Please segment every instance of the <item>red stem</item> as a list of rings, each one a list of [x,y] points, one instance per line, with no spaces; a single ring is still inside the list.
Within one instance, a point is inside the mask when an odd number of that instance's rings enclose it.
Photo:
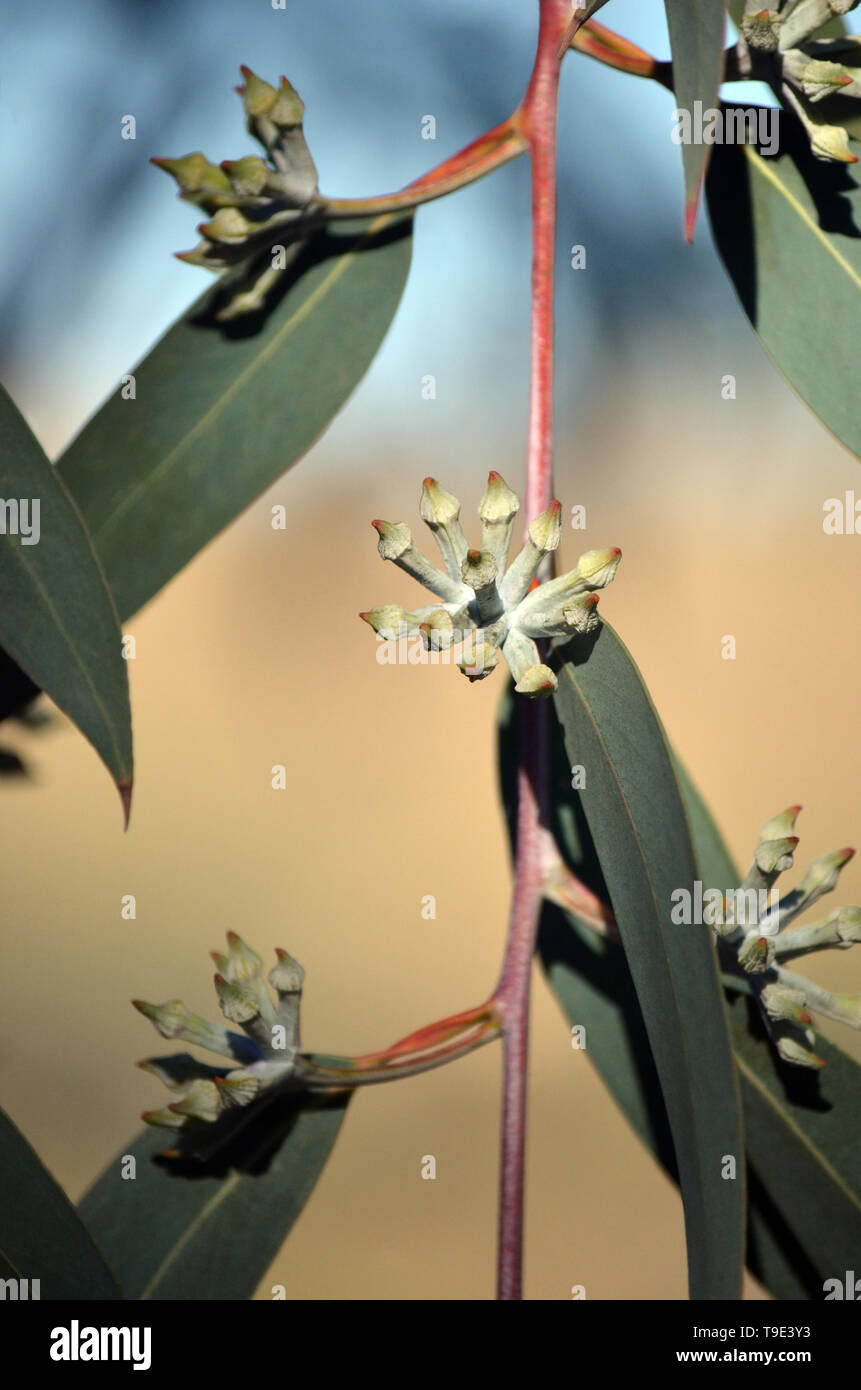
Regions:
[[[531,973],[544,879],[541,844],[546,794],[546,726],[544,706],[524,700],[519,703],[518,813],[514,892],[503,968],[495,998],[502,1018],[504,1059],[497,1283],[497,1297],[507,1302],[522,1297],[522,1266],[526,1098]],[[550,504],[552,491],[554,276],[556,209],[556,119],[561,43],[572,13],[569,0],[540,0],[540,27],[535,65],[521,111],[522,127],[531,156],[533,241],[530,405],[525,502],[524,510],[527,523]]]

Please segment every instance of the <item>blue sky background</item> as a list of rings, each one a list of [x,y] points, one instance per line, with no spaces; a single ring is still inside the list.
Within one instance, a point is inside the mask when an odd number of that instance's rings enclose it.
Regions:
[[[306,130],[325,192],[346,196],[392,191],[447,156],[512,110],[525,87],[533,55],[538,4],[529,0],[289,0],[283,12],[264,0],[79,0],[73,5],[49,0],[7,9],[0,86],[2,181],[8,195],[0,228],[0,374],[50,451],[55,452],[210,279],[207,272],[183,266],[170,253],[194,245],[197,210],[174,199],[172,182],[147,162],[153,153],[177,155],[202,147],[215,160],[252,151],[233,86],[243,61],[273,81],[284,71],[306,100]],[[745,361],[768,390],[772,372],[760,358],[713,252],[705,217],[691,250],[681,240],[681,159],[670,138],[673,98],[663,90],[572,54],[565,67],[560,112],[559,425],[594,402],[597,379],[634,375],[648,394],[650,378],[686,370],[694,325],[699,349]],[[480,184],[421,210],[412,273],[401,312],[355,408],[367,426],[384,419],[394,433],[425,372],[437,375],[440,400],[433,429],[466,428],[480,399],[494,402],[482,431],[488,454],[523,425],[528,309],[528,164],[523,159]],[[600,17],[660,57],[669,53],[660,0],[612,0]],[[576,242],[587,246],[587,272],[568,271],[566,248]],[[121,117],[135,114],[137,140],[121,140]],[[421,117],[437,118],[436,142],[421,139]]]

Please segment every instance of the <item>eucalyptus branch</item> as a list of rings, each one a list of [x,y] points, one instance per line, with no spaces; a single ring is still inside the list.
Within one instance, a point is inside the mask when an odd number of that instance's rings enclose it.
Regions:
[[[520,113],[519,108],[506,120],[484,133],[457,153],[397,193],[364,199],[325,199],[326,216],[334,218],[345,218],[408,210],[462,188],[503,166],[526,151],[527,143],[520,129]]]
[[[531,972],[545,875],[542,859],[542,824],[547,822],[546,721],[544,706],[523,703],[518,710],[520,725],[518,784],[519,793],[514,890],[504,964],[495,996],[503,1021],[504,1070],[498,1247],[497,1293],[500,1300],[519,1300],[522,1290],[523,1209],[526,1093]],[[565,0],[540,0],[540,22],[536,60],[522,108],[522,125],[531,157],[533,241],[530,404],[525,504],[527,521],[549,506],[552,494],[554,275],[556,212],[556,127],[561,40],[569,23],[570,9]]]

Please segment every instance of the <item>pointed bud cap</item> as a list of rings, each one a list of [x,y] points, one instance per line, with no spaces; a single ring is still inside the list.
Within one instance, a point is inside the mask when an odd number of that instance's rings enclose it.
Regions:
[[[177,1115],[189,1117],[207,1123],[214,1123],[222,1113],[223,1105],[217,1087],[212,1080],[200,1080],[192,1082],[186,1095],[180,1100],[171,1104],[168,1109]]]
[[[621,551],[617,546],[605,549],[588,551],[579,557],[576,570],[583,583],[593,590],[605,588],[614,578],[621,560]]]
[[[222,1107],[243,1107],[251,1103],[257,1096],[261,1087],[260,1079],[254,1075],[234,1073],[226,1077],[216,1079],[215,1084]]]
[[[420,631],[425,649],[446,650],[450,647],[454,638],[454,627],[452,617],[445,608],[439,608],[425,619],[420,625]]]
[[[806,1026],[811,1025],[811,1018],[805,1007],[805,994],[801,991],[779,983],[767,985],[762,991],[761,999],[766,1012],[770,1018],[777,1020],[786,1020]]]
[[[198,230],[203,236],[215,242],[230,245],[240,243],[247,239],[254,227],[237,208],[225,208],[219,209],[210,221],[200,224]]]
[[[277,965],[270,971],[268,978],[270,983],[279,995],[301,993],[305,972],[302,966],[287,952],[280,948],[276,948]]]
[[[180,1130],[187,1124],[188,1116],[177,1113],[168,1107],[142,1112],[141,1119],[150,1126],[175,1130]]]
[[[516,692],[532,698],[545,698],[553,694],[558,689],[558,682],[554,673],[545,665],[540,664],[529,667],[515,687]]]
[[[856,853],[853,848],[847,847],[820,857],[810,864],[798,891],[805,898],[822,896],[835,888],[841,871]]]
[[[561,540],[561,505],[558,501],[554,500],[549,507],[531,522],[528,529],[529,539],[536,548],[546,554],[556,550]]]
[[[229,181],[229,185],[239,197],[258,197],[263,194],[272,172],[260,156],[247,156],[237,160],[222,160],[221,167]]]
[[[817,1056],[812,1050],[793,1037],[785,1036],[778,1039],[776,1046],[779,1056],[786,1062],[818,1070],[823,1068],[826,1064],[824,1060]]]
[[[305,109],[305,105],[298,93],[286,78],[282,75],[275,101],[269,109],[267,114],[276,125],[283,129],[290,129],[301,125]]]
[[[253,990],[246,983],[233,984],[220,974],[216,974],[214,980],[222,1012],[229,1021],[238,1024],[246,1024],[260,1014],[259,1000]]]
[[[760,842],[777,840],[791,836],[798,815],[803,807],[799,805],[794,805],[772,818],[763,825],[759,833]]]
[[[483,679],[490,675],[497,665],[499,660],[499,650],[493,645],[478,639],[469,644],[467,649],[457,664],[462,673],[471,681],[475,681]]]
[[[853,85],[853,75],[841,64],[829,61],[813,60],[806,65],[801,76],[801,87],[807,97],[814,102],[835,94],[842,89]]]
[[[424,479],[420,507],[420,516],[433,529],[443,526],[448,526],[459,519],[460,511],[460,501],[433,478],[428,477]]]
[[[226,977],[231,983],[236,983],[248,981],[260,975],[263,963],[262,958],[240,938],[235,931],[228,931],[227,936],[229,956]]]
[[[392,523],[381,520],[374,520],[371,524],[378,532],[380,538],[378,548],[380,556],[385,560],[396,561],[412,546],[412,535],[409,527],[403,523]]]
[[[507,524],[513,521],[520,509],[519,499],[497,471],[491,471],[488,476],[488,482],[480,503],[478,513],[481,521],[487,525]]]
[[[756,974],[763,973],[769,969],[774,958],[774,940],[761,935],[752,934],[745,939],[738,951],[738,961],[745,973]]]
[[[276,89],[267,82],[259,77],[246,65],[242,65],[240,70],[245,81],[245,85],[236,89],[243,98],[243,105],[248,116],[252,119],[270,114],[278,96]]]
[[[792,867],[794,852],[799,842],[798,837],[794,836],[779,839],[760,841],[755,852],[755,864],[763,873],[769,875],[781,873]]]
[[[820,159],[850,164],[858,162],[857,156],[850,149],[848,132],[844,127],[832,125],[808,123],[808,130],[811,140],[811,148],[814,155]]]
[[[371,626],[373,630],[386,640],[396,640],[402,632],[406,632],[408,625],[406,611],[399,605],[386,605],[375,609],[360,612],[359,617]]]
[[[193,193],[200,189],[208,164],[206,156],[198,151],[177,159],[154,156],[149,161],[158,168],[162,169],[175,179],[182,193]]]

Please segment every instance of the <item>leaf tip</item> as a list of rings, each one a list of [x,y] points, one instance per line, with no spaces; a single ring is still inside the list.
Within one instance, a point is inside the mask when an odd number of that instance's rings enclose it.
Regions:
[[[124,830],[128,829],[131,808],[132,788],[131,780],[123,780],[117,784],[123,810],[124,824]]]

